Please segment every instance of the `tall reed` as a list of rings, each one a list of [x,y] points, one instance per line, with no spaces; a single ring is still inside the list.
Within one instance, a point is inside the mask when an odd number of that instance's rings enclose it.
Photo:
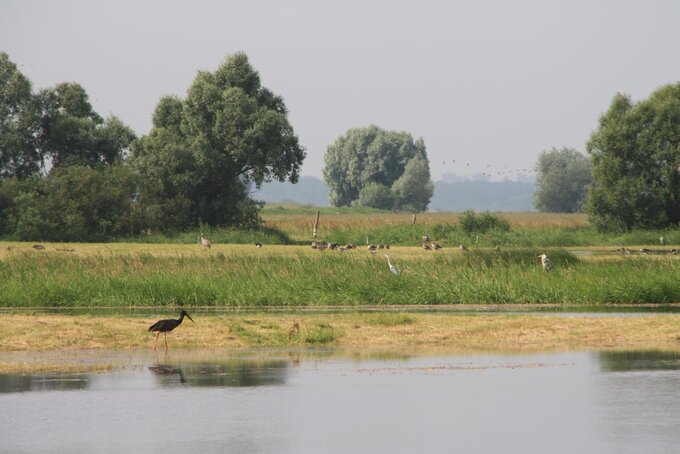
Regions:
[[[667,303],[680,301],[680,259],[674,256],[652,258],[640,256],[594,261],[582,261],[563,250],[548,250],[554,268],[546,273],[541,267],[537,249],[470,251],[462,254],[456,251],[419,255],[402,248],[390,250],[392,259],[401,272],[399,276],[392,275],[382,254],[370,255],[361,249],[344,253],[298,250],[291,254],[243,252],[183,255],[122,254],[62,255],[51,253],[17,253],[0,260],[0,307],[153,307],[158,306],[252,307],[361,306],[533,303],[603,304],[610,303]]]

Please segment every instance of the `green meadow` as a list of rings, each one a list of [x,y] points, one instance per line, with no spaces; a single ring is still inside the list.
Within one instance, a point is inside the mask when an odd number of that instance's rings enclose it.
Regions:
[[[344,252],[314,250],[307,246],[289,246],[215,245],[209,250],[198,245],[90,244],[64,246],[46,243],[43,250],[35,250],[30,245],[14,244],[9,252],[3,243],[0,259],[0,308],[174,308],[181,306],[209,308],[259,308],[274,307],[295,308],[332,306],[351,307],[374,307],[479,304],[565,304],[588,305],[619,304],[666,304],[680,301],[680,257],[668,253],[619,255],[600,249],[586,249],[577,255],[566,249],[546,249],[553,262],[553,270],[544,272],[537,255],[545,249],[519,248],[472,248],[464,253],[455,247],[430,252],[418,247],[395,247],[372,254],[361,248]],[[389,272],[384,252],[388,252],[401,274],[395,276]]]

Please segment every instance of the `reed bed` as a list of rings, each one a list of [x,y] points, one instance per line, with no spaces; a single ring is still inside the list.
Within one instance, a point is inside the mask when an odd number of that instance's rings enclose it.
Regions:
[[[549,272],[544,272],[536,255],[544,250],[521,248],[509,250],[477,249],[463,253],[452,248],[441,251],[424,251],[419,248],[398,247],[388,250],[401,275],[391,275],[382,253],[372,255],[363,250],[341,252],[312,250],[308,247],[274,246],[257,249],[252,246],[221,246],[208,250],[195,246],[170,245],[149,247],[132,244],[126,253],[125,245],[119,244],[114,252],[106,245],[89,245],[87,251],[58,252],[56,245],[47,245],[45,250],[35,251],[24,245],[0,254],[0,308],[119,308],[152,307],[258,308],[277,307],[301,308],[313,306],[340,307],[478,304],[573,304],[593,305],[617,303],[636,304],[645,303],[666,304],[680,301],[680,258],[674,255],[654,256],[602,256],[598,260],[580,259],[563,249],[547,249],[555,267]]]

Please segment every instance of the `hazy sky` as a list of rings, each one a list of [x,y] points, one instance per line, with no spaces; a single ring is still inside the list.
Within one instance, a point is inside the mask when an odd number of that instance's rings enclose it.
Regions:
[[[0,50],[6,51],[37,90],[70,80],[84,85],[98,114],[117,116],[141,135],[148,133],[154,107],[162,95],[175,94],[183,98],[198,70],[215,70],[227,55],[243,50],[261,75],[262,84],[285,98],[291,123],[308,152],[301,174],[320,176],[326,147],[350,128],[375,124],[386,129],[406,131],[425,140],[435,181],[447,172],[466,174],[532,168],[541,150],[566,146],[585,152],[585,144],[616,92],[623,92],[640,101],[661,85],[680,81],[680,2],[671,0],[623,1],[391,1],[186,1],[0,0]]]

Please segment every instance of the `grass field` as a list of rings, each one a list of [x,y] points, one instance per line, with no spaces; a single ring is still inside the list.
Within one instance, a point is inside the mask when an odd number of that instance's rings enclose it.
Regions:
[[[446,246],[454,247],[463,244],[481,247],[525,247],[542,248],[647,245],[659,245],[659,236],[664,236],[669,244],[680,244],[680,231],[674,229],[663,231],[637,231],[615,234],[605,234],[597,231],[589,225],[586,216],[582,214],[518,213],[493,213],[510,223],[510,232],[494,230],[482,233],[465,233],[459,224],[461,213],[419,213],[413,223],[413,214],[354,208],[321,208],[317,240],[365,245],[367,241],[402,246],[419,246],[423,235],[427,235]],[[313,238],[312,234],[317,208],[281,206],[266,206],[261,212],[264,223],[264,228],[253,230],[243,230],[212,228],[206,226],[200,230],[215,244],[253,244],[257,242],[270,245],[308,245]],[[158,233],[150,232],[134,237],[120,238],[119,242],[155,244],[193,244],[198,242],[199,230],[181,233]]]
[[[128,242],[63,244],[0,242],[0,351],[78,351],[82,349],[149,349],[154,337],[145,329],[158,318],[176,317],[180,307],[188,308],[198,323],[186,322],[168,338],[172,348],[230,348],[259,347],[293,349],[324,345],[342,349],[366,351],[372,349],[445,351],[634,348],[678,349],[679,316],[567,318],[513,315],[474,316],[416,312],[414,308],[482,307],[486,305],[560,305],[581,306],[672,304],[680,302],[680,256],[669,253],[680,238],[677,231],[638,232],[609,236],[594,231],[582,215],[502,214],[511,224],[510,231],[467,236],[458,225],[458,214],[443,213],[419,214],[413,226],[411,215],[366,211],[325,209],[321,211],[319,239],[360,245],[358,249],[344,252],[312,250],[309,245],[315,208],[274,208],[264,209],[265,229],[254,231],[204,230],[213,243],[211,250],[198,245],[198,231],[172,235],[149,234]],[[47,359],[32,362],[0,361],[0,372],[111,370],[115,365],[96,359],[89,363],[54,361]],[[401,273],[392,276],[382,250],[372,255],[365,249],[366,236],[371,243],[391,243],[389,254]],[[418,245],[425,234],[444,245],[443,251],[427,251]],[[545,273],[536,255],[545,251],[552,258],[554,269]],[[651,249],[651,253],[623,255],[615,252],[621,246]],[[300,323],[300,332],[287,337],[293,319]],[[661,234],[669,242],[665,246],[658,245]],[[460,243],[468,245],[467,253],[457,248]]]
[[[0,247],[0,308],[82,308],[187,307],[242,308],[333,306],[386,306],[484,304],[562,304],[597,305],[617,303],[638,304],[648,303],[665,304],[680,302],[680,256],[668,254],[623,256],[614,254],[612,249],[590,249],[579,251],[579,256],[562,249],[547,249],[555,267],[549,272],[544,272],[536,255],[544,250],[526,248],[495,249],[471,247],[465,254],[455,247],[437,251],[426,251],[418,247],[393,247],[388,251],[401,273],[397,276],[390,274],[383,252],[372,255],[362,248],[345,252],[314,250],[305,246],[265,246],[259,250],[251,245],[215,245],[210,251],[196,244],[45,244],[42,250],[34,250],[30,244],[2,243]]]

